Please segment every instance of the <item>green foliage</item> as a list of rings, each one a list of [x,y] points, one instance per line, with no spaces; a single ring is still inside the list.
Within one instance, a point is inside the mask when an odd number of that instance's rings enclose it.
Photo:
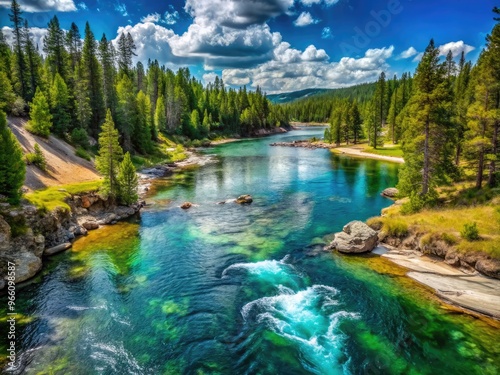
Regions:
[[[27,128],[31,133],[45,137],[48,137],[50,134],[50,130],[52,126],[52,117],[47,99],[41,90],[37,87],[33,101],[30,105],[30,119],[29,124]]]
[[[0,111],[0,194],[6,196],[8,201],[14,204],[18,203],[22,195],[21,188],[24,182],[26,167],[23,158],[22,150],[16,138],[7,125],[6,116],[4,112]]]
[[[479,232],[476,222],[471,222],[473,223],[465,223],[461,231],[460,230],[461,237],[469,241],[476,241],[480,239]]]
[[[102,126],[99,136],[99,153],[95,160],[97,170],[103,175],[104,179],[102,186],[103,193],[116,197],[119,192],[119,185],[116,179],[119,164],[123,157],[123,151],[118,141],[119,135],[118,130],[115,128],[112,116],[109,108],[106,115],[106,120]]]
[[[403,238],[407,236],[409,232],[408,224],[404,221],[399,219],[393,218],[384,218],[382,227],[382,231],[388,235],[392,237]]]
[[[64,201],[72,195],[96,191],[101,187],[103,181],[92,181],[83,183],[51,187],[26,194],[25,198],[37,207],[44,210],[51,211],[59,207],[69,211],[70,209],[69,205]]]
[[[440,235],[440,236],[443,241],[449,246],[451,246],[456,245],[459,241],[459,240],[455,235],[450,233],[445,232]]]
[[[91,157],[89,153],[83,148],[80,145],[75,151],[75,155],[88,161],[91,161]]]
[[[67,86],[60,74],[56,73],[50,92],[52,118],[53,122],[53,132],[61,136],[65,134],[69,128],[71,120],[69,101],[69,94]]]
[[[70,138],[73,145],[80,147],[84,149],[89,149],[90,146],[87,133],[83,128],[75,128],[71,133]]]
[[[16,99],[11,83],[7,75],[4,71],[0,70],[0,87],[2,88],[0,91],[0,111],[11,112],[14,103]]]
[[[124,204],[129,205],[136,202],[138,198],[137,190],[138,186],[138,179],[135,168],[131,160],[129,152],[127,152],[124,157],[123,161],[120,163],[119,170],[117,178],[119,185],[119,198]]]
[[[38,167],[40,170],[45,171],[47,170],[47,164],[46,159],[38,143],[37,145],[37,142],[34,146],[34,152],[32,153],[27,153],[26,156],[26,161],[28,165],[32,164]]]
[[[401,210],[400,212],[404,215],[416,213],[420,211],[426,206],[427,202],[426,198],[422,196],[422,195],[418,193],[412,192],[409,198],[408,202],[406,202],[402,205]]]

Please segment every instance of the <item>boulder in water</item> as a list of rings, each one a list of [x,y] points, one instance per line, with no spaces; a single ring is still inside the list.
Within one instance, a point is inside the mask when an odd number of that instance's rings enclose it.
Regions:
[[[242,195],[238,197],[235,202],[239,204],[251,204],[253,201],[253,199],[251,195]]]
[[[334,248],[343,253],[362,253],[371,251],[375,248],[378,242],[378,233],[375,231],[366,224],[360,221],[353,221],[344,226],[343,231],[335,234],[334,240],[333,240],[329,248]]]
[[[386,188],[381,194],[382,196],[390,198],[395,198],[398,196],[399,192],[400,191],[396,188]]]
[[[185,210],[186,210],[192,207],[193,206],[192,203],[188,202],[184,202],[180,207],[181,208]]]

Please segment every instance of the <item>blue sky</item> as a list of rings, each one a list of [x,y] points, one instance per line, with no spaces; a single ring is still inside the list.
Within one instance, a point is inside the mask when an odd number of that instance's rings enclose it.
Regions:
[[[49,19],[56,13],[63,28],[68,28],[73,20],[82,31],[87,20],[99,40],[103,32],[110,39],[114,39],[123,31],[132,33],[137,46],[137,58],[145,62],[148,58],[156,59],[170,67],[188,66],[195,75],[207,82],[218,75],[232,86],[247,85],[251,88],[259,85],[268,93],[284,92],[315,87],[334,88],[375,80],[382,70],[390,76],[407,71],[413,72],[419,60],[419,56],[432,37],[445,55],[451,49],[456,57],[465,50],[468,59],[475,61],[485,43],[485,37],[494,24],[491,8],[499,3],[492,0],[441,0],[437,1],[421,0],[179,0],[172,1],[91,0],[19,0],[35,41],[41,43]],[[8,39],[10,33],[8,15],[9,0],[0,0],[0,24]]]

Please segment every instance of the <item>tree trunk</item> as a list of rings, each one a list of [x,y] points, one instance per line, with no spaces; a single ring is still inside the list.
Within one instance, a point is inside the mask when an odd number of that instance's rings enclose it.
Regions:
[[[493,159],[490,161],[489,170],[488,186],[491,188],[496,187],[497,183],[496,178],[496,164],[495,157],[497,156],[498,150],[498,137],[499,125],[499,121],[495,121],[493,134],[492,141],[492,149]]]
[[[478,170],[476,178],[476,187],[477,189],[481,189],[482,187],[483,176],[484,164],[484,152],[482,148],[479,155],[479,157]]]
[[[423,172],[422,191],[422,195],[426,195],[428,193],[429,189],[429,182],[430,166],[429,143],[429,119],[427,119],[425,125],[425,130],[424,153],[424,161]]]

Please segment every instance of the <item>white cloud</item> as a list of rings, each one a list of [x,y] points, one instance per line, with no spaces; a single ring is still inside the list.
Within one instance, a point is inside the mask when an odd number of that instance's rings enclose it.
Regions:
[[[318,23],[320,21],[315,19],[314,19],[310,13],[308,12],[302,12],[299,16],[294,22],[294,25],[298,27],[304,27],[309,25]]]
[[[164,23],[170,25],[176,24],[179,18],[179,15],[178,11],[174,10],[172,6],[170,4],[171,11],[166,11],[164,15],[164,20],[161,21]]]
[[[120,13],[123,15],[121,16],[127,17],[128,15],[127,9],[125,4],[124,3],[120,3],[118,2],[115,6],[115,10]]]
[[[254,87],[259,86],[265,91],[269,93],[294,91],[306,88],[332,88],[348,86],[364,82],[376,80],[381,72],[386,71],[389,67],[386,61],[392,56],[394,50],[393,46],[385,48],[367,50],[362,58],[357,59],[345,57],[337,62],[330,62],[314,46],[310,46],[303,52],[292,49],[288,43],[282,41],[275,51],[275,58],[252,69],[223,69],[223,78],[225,83],[236,86],[250,83]],[[309,60],[312,56],[317,57]]]
[[[401,53],[398,57],[400,59],[405,59],[409,58],[418,54],[418,52],[412,45],[411,47]]]
[[[77,7],[82,10],[88,10],[88,6],[85,4],[87,3],[81,2],[77,4]]]
[[[474,50],[475,50],[475,47],[465,44],[462,40],[460,41],[454,42],[450,42],[446,44],[439,46],[440,56],[446,56],[451,49],[453,56],[454,57],[459,56],[462,52],[463,51],[465,55]]]
[[[154,23],[159,22],[161,17],[159,13],[151,13],[153,14],[149,14],[146,16],[141,18],[141,22],[144,23],[148,22],[152,22]]]
[[[322,3],[328,7],[329,6],[331,6],[339,2],[339,0],[300,0],[298,1],[304,5],[309,7],[315,4],[319,4]]]
[[[43,54],[43,39],[47,33],[47,29],[43,28],[34,27],[30,27],[29,30],[30,38],[35,46],[39,47],[41,53]],[[13,29],[7,26],[3,26],[2,31],[5,37],[6,41],[9,45],[14,45],[14,40]]]
[[[204,73],[202,77],[205,84],[213,83],[214,82],[216,77],[218,77],[218,75],[217,74],[213,72],[208,72],[210,73]]]
[[[424,54],[425,53],[421,52],[417,54],[412,61],[413,62],[417,62],[421,61],[422,58]]]
[[[32,13],[37,12],[57,11],[60,12],[69,12],[76,11],[77,9],[73,1],[74,0],[19,0],[18,2],[20,6],[23,11]],[[5,8],[10,8],[12,2],[9,0],[0,0],[0,7]]]
[[[321,39],[333,39],[334,37],[333,35],[330,27],[324,27],[322,31]]]

